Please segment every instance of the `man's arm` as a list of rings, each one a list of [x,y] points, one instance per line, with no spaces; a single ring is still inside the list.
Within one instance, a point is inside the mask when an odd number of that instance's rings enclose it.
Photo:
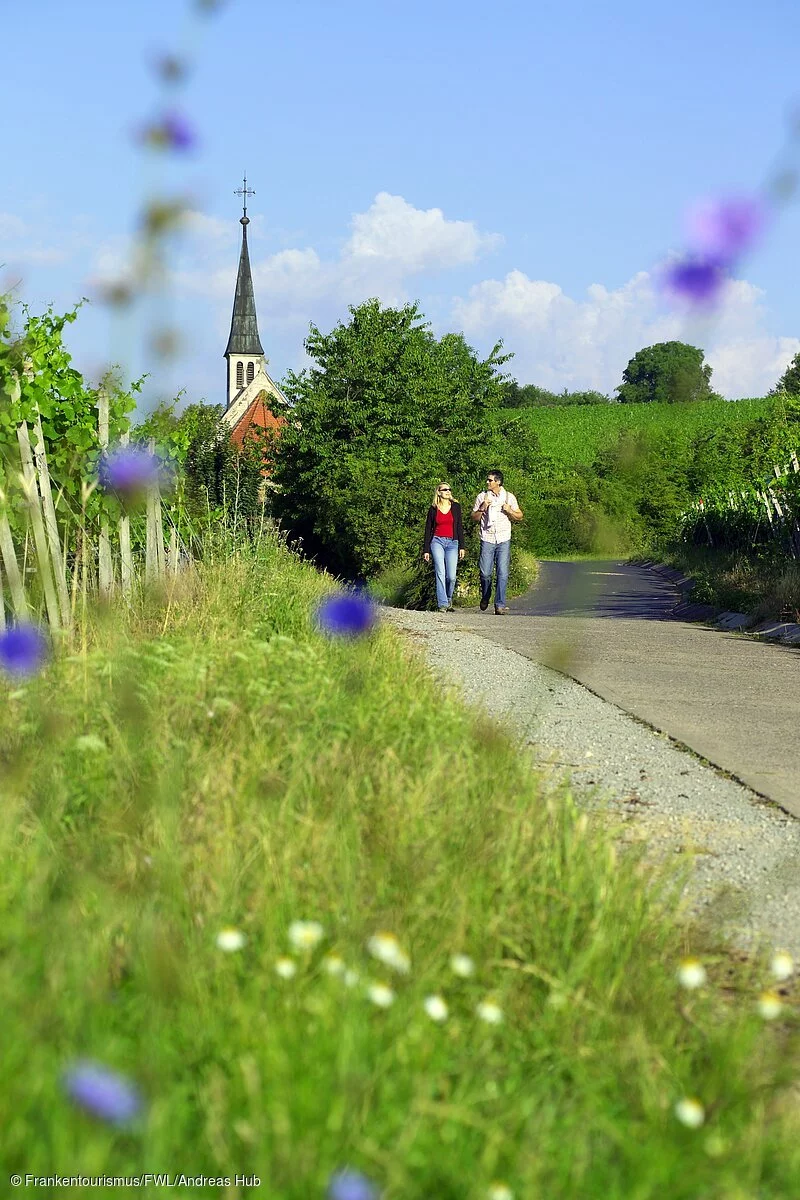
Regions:
[[[521,509],[508,503],[505,503],[502,510],[509,519],[513,521],[518,522],[523,519],[523,513]]]
[[[488,506],[488,500],[484,497],[483,503],[479,504],[481,493],[476,500],[475,505],[471,514],[472,520],[476,522],[480,521],[484,512]]]

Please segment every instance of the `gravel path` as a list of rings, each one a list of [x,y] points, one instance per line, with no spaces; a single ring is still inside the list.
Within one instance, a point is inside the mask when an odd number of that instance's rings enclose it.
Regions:
[[[587,807],[609,809],[625,820],[625,840],[645,840],[652,856],[694,854],[692,873],[684,897],[689,913],[707,916],[730,937],[733,946],[749,952],[762,940],[800,959],[800,822],[669,739],[568,678],[479,635],[453,627],[458,616],[384,608],[383,619],[403,631],[422,651],[435,676],[456,686],[467,703],[480,708],[490,687],[500,722],[532,750],[547,775],[555,781],[570,776],[576,800]]]

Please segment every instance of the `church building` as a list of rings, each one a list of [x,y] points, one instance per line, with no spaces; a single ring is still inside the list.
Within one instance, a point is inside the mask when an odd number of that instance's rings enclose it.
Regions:
[[[239,447],[252,429],[279,429],[284,423],[284,418],[275,416],[269,405],[274,400],[285,401],[283,394],[267,372],[267,362],[259,336],[247,238],[247,196],[256,194],[248,188],[245,175],[243,188],[235,193],[243,196],[242,239],[229,339],[224,354],[227,364],[227,383],[226,406],[223,418],[230,428],[232,441]]]

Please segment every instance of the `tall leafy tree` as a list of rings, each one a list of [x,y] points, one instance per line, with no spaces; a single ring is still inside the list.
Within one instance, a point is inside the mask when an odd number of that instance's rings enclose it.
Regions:
[[[283,388],[288,398],[287,421],[274,445],[273,478],[280,487],[274,506],[285,524],[327,567],[349,578],[366,577],[418,553],[425,515],[435,483],[446,477],[460,496],[469,497],[494,457],[502,432],[492,417],[502,405],[505,382],[499,369],[508,358],[497,344],[487,359],[481,360],[460,334],[447,334],[437,341],[415,303],[392,309],[373,299],[350,309],[350,319],[324,334],[313,324],[305,345],[313,365],[299,373],[290,372]]]
[[[770,393],[772,395],[782,393],[786,393],[791,395],[800,396],[800,351],[794,357],[775,387]]]
[[[623,372],[623,383],[616,388],[621,403],[665,402],[670,403],[682,403],[717,398],[710,388],[712,368],[704,362],[704,353],[702,349],[677,341],[670,341],[643,348],[634,355]]]

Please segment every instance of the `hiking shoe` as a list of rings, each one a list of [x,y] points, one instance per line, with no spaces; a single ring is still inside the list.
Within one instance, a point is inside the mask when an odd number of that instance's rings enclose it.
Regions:
[[[481,611],[486,611],[487,607],[488,609],[489,601],[485,600],[482,599],[479,606]]]
[[[449,605],[446,611],[449,613],[453,613],[455,611],[454,606],[450,606]]]
[[[507,615],[509,612],[509,608],[505,606],[501,607],[495,606],[495,615]]]
[[[446,613],[451,610],[446,607],[439,607],[438,612],[441,613]]]

